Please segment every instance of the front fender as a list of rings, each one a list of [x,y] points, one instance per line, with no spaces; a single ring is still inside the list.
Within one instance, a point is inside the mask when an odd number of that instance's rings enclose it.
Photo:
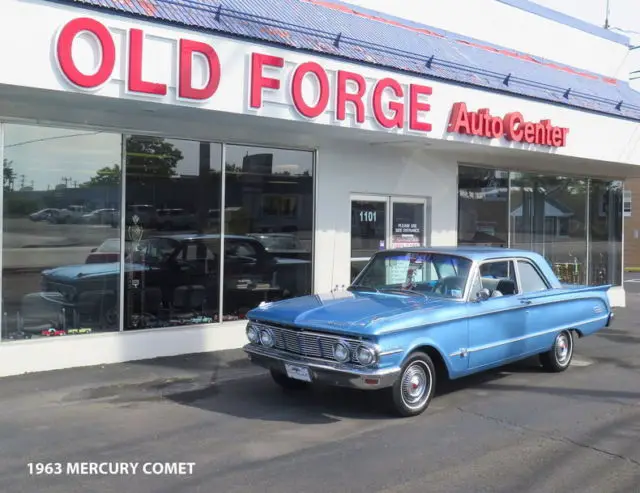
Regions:
[[[430,337],[423,336],[413,340],[401,350],[387,356],[383,357],[385,367],[401,367],[413,352],[429,348],[430,353],[436,352],[440,360],[433,363],[437,365],[440,363],[443,364],[446,369],[449,376],[455,375],[459,372],[452,363],[451,359],[446,353],[443,348]]]

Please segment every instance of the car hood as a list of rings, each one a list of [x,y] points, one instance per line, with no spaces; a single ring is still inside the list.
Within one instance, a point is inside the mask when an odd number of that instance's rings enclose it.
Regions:
[[[379,335],[388,331],[419,326],[440,316],[425,319],[425,315],[433,315],[446,309],[461,309],[458,301],[402,294],[347,292],[334,292],[329,294],[310,295],[262,305],[248,313],[248,319],[296,326],[339,334],[362,335]]]
[[[96,263],[73,265],[54,268],[43,271],[42,274],[49,279],[62,281],[67,280],[86,279],[91,278],[120,275],[120,262],[112,262],[110,263]],[[147,265],[134,263],[125,263],[125,272],[137,272],[155,270],[156,268]]]

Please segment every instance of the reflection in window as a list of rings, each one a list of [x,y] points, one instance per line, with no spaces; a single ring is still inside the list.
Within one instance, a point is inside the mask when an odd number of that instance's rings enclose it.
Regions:
[[[5,128],[5,140],[3,170],[3,294],[2,339],[40,338],[118,330],[119,289],[120,285],[120,233],[118,221],[121,198],[121,134],[8,124]]]
[[[590,228],[590,284],[597,285],[610,284],[621,285],[622,279],[622,261],[623,185],[622,181],[606,181],[593,179],[591,183]]]
[[[588,181],[581,178],[559,177],[534,174],[512,173],[510,194],[511,220],[511,246],[535,251],[546,257],[561,282],[573,284],[585,284],[587,271],[587,221]]]
[[[528,293],[546,290],[548,287],[546,282],[536,269],[530,262],[519,260],[518,262],[518,266],[521,282],[522,293]]]
[[[311,293],[311,263],[313,216],[313,154],[309,152],[242,146],[226,146],[225,177],[225,244],[223,298],[224,321],[243,318],[247,311],[257,306],[260,302],[282,299]]]
[[[503,171],[465,166],[459,166],[458,229],[458,245],[481,245],[501,247],[506,247],[508,243],[508,173]]]
[[[125,330],[135,329],[191,325],[219,321],[219,302],[221,162],[221,146],[217,144],[139,136],[128,136],[126,140],[125,174],[126,178],[126,198],[125,235],[131,253],[125,258]]]

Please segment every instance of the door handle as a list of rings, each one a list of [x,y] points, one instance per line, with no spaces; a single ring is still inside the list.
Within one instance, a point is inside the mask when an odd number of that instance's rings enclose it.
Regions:
[[[526,305],[531,305],[532,303],[532,301],[527,299],[525,300],[521,300],[520,303]]]

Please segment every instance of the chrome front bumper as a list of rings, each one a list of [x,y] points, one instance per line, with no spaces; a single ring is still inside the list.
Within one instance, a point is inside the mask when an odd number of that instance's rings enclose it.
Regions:
[[[286,375],[285,363],[306,367],[311,375],[312,382],[357,389],[374,390],[390,387],[394,383],[400,372],[400,368],[378,369],[359,368],[331,362],[300,356],[275,349],[269,349],[251,344],[247,344],[243,348],[252,362],[267,369],[274,370]]]

